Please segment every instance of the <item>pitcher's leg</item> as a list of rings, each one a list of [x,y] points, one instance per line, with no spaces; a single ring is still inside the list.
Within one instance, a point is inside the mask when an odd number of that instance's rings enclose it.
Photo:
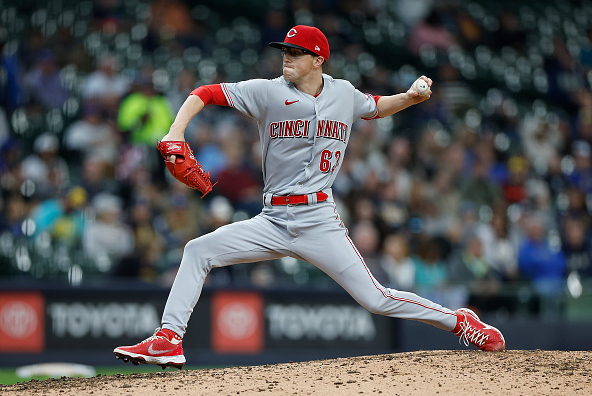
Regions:
[[[167,300],[162,317],[162,327],[173,331],[183,337],[188,322],[201,293],[206,277],[212,268],[235,264],[266,260],[283,257],[285,254],[280,253],[282,244],[281,236],[268,221],[259,217],[231,224],[222,227],[211,233],[195,239],[186,244],[181,263]]]
[[[325,222],[315,231],[303,236],[299,240],[297,253],[307,261],[324,271],[338,283],[359,303],[371,312],[392,317],[421,321],[446,330],[454,329],[457,321],[455,312],[451,310],[413,293],[386,288],[379,283],[372,275],[349,237],[345,228],[337,223]]]
[[[350,295],[371,312],[388,316],[405,319],[415,320],[429,324],[444,330],[451,331],[467,345],[472,344],[481,350],[490,351],[503,351],[505,347],[505,341],[501,332],[494,327],[482,322],[473,311],[463,308],[453,311],[413,293],[400,291],[383,287],[371,274],[359,253],[347,235],[339,238],[339,233],[333,233],[334,238],[328,238],[329,232],[325,231],[321,238],[307,238],[308,249],[303,250],[300,254],[308,261],[316,265],[327,273],[350,293]],[[322,254],[316,254],[319,250],[312,246],[317,239],[322,239],[325,249]]]
[[[397,318],[415,320],[429,324],[444,330],[451,331],[455,328],[457,321],[455,312],[436,303],[410,292],[396,290],[384,287],[373,277],[364,263],[360,262],[350,266],[344,270],[333,275],[329,274],[363,306],[371,312],[374,313]]]

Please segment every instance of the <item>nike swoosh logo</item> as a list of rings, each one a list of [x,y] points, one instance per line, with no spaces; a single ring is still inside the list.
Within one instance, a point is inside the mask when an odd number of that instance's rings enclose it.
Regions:
[[[491,330],[495,328],[487,324],[484,324],[484,330]]]
[[[168,350],[155,350],[153,349],[153,345],[150,345],[148,349],[148,352],[152,355],[161,355],[170,352],[174,351],[177,348],[175,348]]]
[[[285,105],[290,105],[299,101],[300,100],[290,101],[286,100],[285,103]]]

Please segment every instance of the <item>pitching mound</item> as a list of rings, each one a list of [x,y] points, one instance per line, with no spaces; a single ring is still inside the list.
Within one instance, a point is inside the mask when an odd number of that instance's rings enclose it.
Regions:
[[[0,385],[0,395],[90,395],[94,396],[113,395],[245,395],[262,394],[293,395],[357,395],[361,394],[414,395],[441,394],[468,395],[483,394],[506,395],[592,395],[592,351],[567,352],[563,351],[508,351],[500,353],[489,353],[471,350],[467,351],[425,351],[272,365],[200,370],[167,371],[159,373],[107,376],[86,378],[33,381],[11,385]]]

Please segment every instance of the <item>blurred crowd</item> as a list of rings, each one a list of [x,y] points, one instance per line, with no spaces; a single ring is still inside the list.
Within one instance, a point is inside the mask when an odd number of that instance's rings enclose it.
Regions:
[[[165,135],[185,97],[198,85],[251,78],[272,78],[281,74],[281,53],[267,47],[269,41],[281,41],[290,27],[298,23],[318,26],[328,37],[332,54],[324,72],[350,81],[362,91],[379,96],[403,92],[423,73],[434,80],[432,99],[386,119],[356,122],[343,164],[333,188],[338,207],[351,236],[376,278],[386,286],[416,292],[451,306],[469,302],[482,308],[509,305],[526,291],[549,299],[590,293],[592,266],[592,9],[591,3],[539,1],[518,2],[399,0],[302,0],[258,2],[154,0],[49,1],[42,6],[3,0],[0,18],[0,277],[5,279],[64,280],[74,285],[122,278],[164,284],[171,283],[186,242],[218,227],[256,215],[262,208],[261,154],[256,123],[233,109],[210,106],[192,121],[185,135],[199,161],[217,184],[205,198],[170,178],[154,142]],[[210,285],[270,287],[339,287],[310,264],[285,259],[212,270]]]

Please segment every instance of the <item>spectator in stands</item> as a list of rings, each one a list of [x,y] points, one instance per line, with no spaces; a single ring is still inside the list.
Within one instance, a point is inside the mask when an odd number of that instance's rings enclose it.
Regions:
[[[592,280],[592,247],[590,230],[586,230],[583,221],[579,218],[569,217],[563,220],[562,229],[562,249],[566,257],[567,272],[571,273],[576,272],[580,277]]]
[[[54,197],[68,187],[70,179],[68,166],[66,162],[59,154],[59,140],[56,135],[46,132],[37,137],[34,142],[33,147],[35,152],[25,158],[21,164],[21,170],[22,178],[26,180],[32,180],[35,184],[35,194],[42,199],[49,197]]]
[[[423,221],[422,231],[425,235],[436,238],[443,239],[448,242],[451,238],[451,234],[454,234],[456,225],[456,213],[442,211],[439,202],[440,197],[437,194],[430,186],[425,195],[421,216]]]
[[[3,192],[16,192],[20,186],[21,172],[21,162],[22,158],[20,141],[11,136],[0,145],[0,185]]]
[[[16,51],[4,51],[8,38],[8,32],[4,29],[0,27],[0,76],[3,76],[0,79],[0,112],[6,111],[5,117],[9,116],[15,109],[24,103],[25,97],[23,83],[23,69]],[[0,132],[0,144],[3,142],[2,135]]]
[[[516,238],[512,236],[509,223],[507,216],[507,205],[497,205],[492,212],[491,224],[477,227],[475,235],[480,239],[483,250],[483,257],[490,265],[493,270],[498,273],[503,281],[515,281],[518,277],[518,255]]]
[[[446,27],[443,22],[442,18],[437,9],[434,8],[425,19],[414,26],[409,34],[408,47],[413,54],[418,55],[423,46],[429,46],[439,51],[444,53],[451,47],[457,44],[453,35]]]
[[[440,100],[440,105],[442,109],[437,108],[438,112],[444,112],[443,115],[438,114],[438,119],[444,122],[444,125],[452,129],[459,128],[454,123],[454,119],[449,118],[454,117],[461,118],[468,108],[474,107],[475,96],[471,86],[461,75],[461,70],[456,66],[447,62],[443,62],[438,65],[438,70],[439,90],[437,96]]]
[[[84,106],[82,117],[74,122],[65,130],[63,140],[64,146],[67,152],[73,157],[69,159],[73,162],[79,163],[87,157],[91,155],[108,163],[114,164],[118,156],[118,144],[120,140],[119,136],[110,124],[106,122],[102,115],[101,107],[97,103],[87,102]]]
[[[579,108],[575,120],[576,130],[574,135],[574,140],[580,139],[587,142],[590,145],[592,145],[592,94],[589,89],[580,89],[578,93],[578,98]]]
[[[523,120],[520,127],[525,154],[531,164],[535,164],[540,161],[540,163],[547,164],[555,153],[562,151],[565,143],[563,134],[559,129],[559,122],[552,122],[549,117],[545,118],[537,117],[533,115],[526,115]]]
[[[489,172],[490,162],[483,158],[477,158],[474,162],[471,172],[471,176],[464,184],[461,188],[461,199],[472,202],[477,205],[484,205],[491,206],[502,196],[500,186],[493,182],[489,178]]]
[[[575,72],[577,64],[566,43],[560,36],[556,36],[552,40],[553,53],[545,58],[544,70],[547,74],[548,88],[546,99],[549,104],[560,106],[569,114],[574,115],[578,110],[578,99],[576,93],[579,89],[583,87],[583,78]]]
[[[494,269],[485,257],[483,244],[481,240],[477,235],[473,235],[466,244],[460,246],[451,256],[449,262],[449,276],[452,281],[470,284],[477,291],[485,287],[489,282],[498,280],[500,276]]]
[[[438,138],[443,130],[433,124],[427,126],[422,132],[416,145],[414,154],[417,167],[414,169],[418,172],[422,172],[422,176],[427,181],[431,180],[439,167],[438,161],[444,149]]]
[[[475,234],[480,227],[479,212],[479,207],[471,201],[465,201],[460,202],[456,227],[458,229],[453,229],[451,234],[453,237],[452,241],[459,244],[466,244],[471,237]]]
[[[85,255],[97,263],[107,263],[101,264],[103,269],[110,269],[118,264],[122,258],[132,253],[134,249],[134,237],[132,229],[123,220],[122,211],[123,207],[122,200],[118,197],[109,193],[101,193],[94,197],[92,201],[92,206],[96,214],[96,219],[88,221],[84,230],[83,237],[83,247]]]
[[[440,168],[438,172],[445,172],[450,174],[445,175],[443,182],[446,180],[451,184],[451,187],[458,191],[463,179],[470,176],[469,170],[465,168],[471,168],[468,164],[471,154],[470,148],[464,145],[459,139],[451,142],[448,146],[446,146],[439,160],[440,164],[445,164],[445,166]],[[464,132],[467,134],[474,135],[470,132]]]
[[[179,183],[175,182],[173,186],[174,192],[167,197],[169,202],[164,212],[158,219],[158,223],[155,227],[166,242],[166,246],[182,247],[196,235],[200,235],[202,231],[199,227],[203,227],[203,220],[199,213],[201,209],[199,205],[195,200],[196,197],[189,193],[189,190]]]
[[[410,28],[427,17],[430,13],[434,2],[431,0],[392,0],[396,5],[392,8],[392,12],[396,15],[398,20],[405,25],[407,29]]]
[[[507,179],[503,182],[502,191],[504,201],[510,204],[524,202],[528,197],[528,193],[526,188],[526,184],[529,167],[529,164],[526,158],[517,155],[509,158],[508,163],[508,170]]]
[[[592,194],[592,152],[590,144],[583,140],[578,140],[573,143],[573,154],[575,162],[575,168],[569,177],[571,183],[583,193],[588,194]]]
[[[231,223],[235,212],[233,207],[228,199],[222,196],[217,196],[210,201],[208,205],[207,213],[206,214],[208,218],[208,227],[204,231],[204,233],[213,231],[220,227],[225,225]]]
[[[260,211],[263,188],[261,179],[246,165],[244,147],[237,133],[236,138],[226,142],[223,147],[227,161],[225,167],[218,173],[217,178],[218,183],[217,188],[222,195],[229,199],[234,208],[238,210],[243,210],[251,215],[255,215]]]
[[[586,197],[584,193],[577,188],[573,186],[569,186],[565,192],[567,196],[568,200],[568,204],[566,209],[561,213],[561,217],[564,218],[570,217],[575,218],[579,218],[583,223],[586,229],[588,230],[592,229],[592,216],[590,212],[589,205],[586,201]]]
[[[227,165],[228,160],[226,155],[221,146],[221,142],[225,140],[218,131],[213,130],[213,126],[207,123],[203,123],[195,133],[192,147],[195,147],[196,156],[204,169],[209,169],[211,180],[217,180],[219,174]],[[195,119],[189,124],[191,126]]]
[[[382,240],[387,233],[391,232],[386,223],[385,219],[380,216],[379,208],[377,206],[378,200],[362,192],[358,195],[356,195],[352,198],[353,208],[351,208],[351,223],[355,225],[355,224],[368,222],[373,224],[379,234],[379,239]]]
[[[550,158],[546,165],[546,171],[544,177],[544,181],[548,186],[552,196],[556,196],[559,194],[563,193],[567,190],[569,185],[569,181],[567,175],[563,171],[561,165],[561,157],[558,153],[554,153]]]
[[[455,185],[455,179],[457,176],[453,173],[454,165],[452,161],[444,161],[446,166],[437,171],[432,182],[433,189],[432,193],[436,196],[435,202],[438,207],[439,212],[445,215],[453,218],[457,217],[461,202],[460,194]]]
[[[378,217],[383,220],[385,229],[387,232],[393,232],[398,230],[405,226],[408,221],[408,214],[407,207],[401,197],[399,186],[397,184],[396,180],[390,180],[382,186],[380,193],[380,199],[377,204]]]
[[[500,296],[499,292],[502,285],[502,276],[487,260],[483,243],[477,235],[473,235],[466,244],[460,246],[449,258],[449,274],[450,282],[455,284],[468,295],[468,304],[481,310],[486,311],[496,310],[503,306],[511,305],[513,301],[505,301],[504,296]]]
[[[389,279],[383,285],[400,290],[405,290],[412,291],[415,287],[415,264],[409,254],[409,244],[407,239],[402,233],[397,234],[392,234],[386,237],[383,244],[382,255],[380,261],[381,266]]]
[[[251,284],[258,288],[272,288],[277,287],[278,281],[275,269],[271,262],[259,262],[250,268],[250,275],[249,277]]]
[[[168,286],[172,285],[178,269],[183,247],[187,241],[196,235],[205,234],[225,225],[231,223],[234,215],[234,210],[228,199],[223,196],[219,195],[211,198],[205,211],[197,211],[194,205],[189,209],[181,209],[177,214],[171,213],[173,205],[178,205],[183,198],[177,197],[178,201],[170,197],[171,202],[167,205],[167,212],[155,220],[155,226],[158,231],[165,239],[167,245],[171,244],[176,247],[169,250],[169,256],[173,256],[176,248],[178,255],[170,259],[172,267],[162,275],[161,282]],[[213,275],[209,277],[208,283],[217,283],[226,284],[233,279],[233,274],[236,270],[236,266],[227,266],[225,267],[217,268]],[[185,241],[174,234],[174,223],[178,218],[184,221],[175,227],[178,229],[183,228],[192,234],[184,234]],[[186,194],[187,188],[179,182],[180,190]],[[202,229],[192,230],[188,227],[194,227],[198,224],[202,225]]]
[[[166,268],[164,239],[156,230],[153,224],[154,214],[154,209],[149,200],[143,197],[137,197],[132,203],[129,211],[130,215],[129,223],[132,229],[134,236],[134,249],[133,253],[123,258],[119,264],[115,269],[113,275],[117,276],[134,277],[146,282],[152,282],[156,281]]]
[[[359,251],[360,255],[364,258],[364,262],[374,277],[382,284],[388,283],[389,279],[387,274],[381,264],[379,249],[380,239],[380,235],[375,225],[370,221],[364,220],[366,221],[357,222],[353,227],[351,233],[351,238],[354,244]]]
[[[85,188],[89,196],[89,200],[91,200],[97,195],[103,192],[117,193],[121,187],[115,180],[113,175],[114,171],[112,164],[106,161],[99,156],[89,155],[83,161],[79,173],[80,185]]]
[[[470,13],[459,8],[453,10],[455,18],[455,23],[458,34],[458,40],[463,49],[474,50],[476,46],[480,45],[483,41],[483,33],[480,25]]]
[[[543,219],[536,214],[532,214],[526,219],[527,234],[520,244],[518,260],[520,275],[526,280],[530,281],[535,289],[541,296],[550,297],[559,295],[563,290],[566,266],[565,257],[558,246],[552,246],[547,239],[547,234]]]
[[[153,0],[150,4],[150,12],[149,25],[150,35],[162,44],[166,44],[167,40],[173,39],[184,48],[199,45],[200,43],[196,34],[195,27],[189,8],[185,2],[178,0]]]
[[[34,208],[31,214],[31,218],[35,225],[35,235],[39,235],[47,231],[52,237],[52,241],[72,246],[78,245],[81,240],[84,231],[85,223],[84,212],[87,202],[87,195],[85,190],[79,186],[75,186],[62,194],[56,198],[44,200]]]
[[[23,222],[26,220],[28,213],[26,202],[21,194],[11,194],[4,198],[0,201],[2,210],[0,213],[0,235],[7,233],[14,237],[18,237],[26,235],[25,230],[23,228]]]
[[[43,49],[37,55],[36,63],[25,77],[25,85],[29,97],[32,102],[38,104],[45,110],[61,108],[70,95],[64,84],[60,75],[60,69],[57,64],[55,55],[50,49]]]
[[[415,253],[413,259],[415,266],[415,284],[422,294],[431,290],[440,289],[446,285],[449,278],[447,266],[442,257],[440,245],[435,239],[425,238],[421,238],[418,243],[416,248],[414,249]]]
[[[134,82],[132,93],[123,99],[120,105],[118,115],[118,126],[121,132],[130,135],[126,138],[135,145],[145,145],[153,148],[156,141],[166,133],[170,127],[174,119],[172,111],[165,97],[156,91],[151,80],[147,76],[141,75]]]
[[[84,101],[92,106],[99,105],[99,110],[103,110],[108,117],[115,119],[117,114],[117,110],[120,100],[129,91],[129,82],[119,72],[120,68],[116,57],[112,55],[103,55],[97,62],[96,69],[85,78],[82,84],[81,94]]]
[[[396,136],[389,142],[387,147],[388,153],[387,164],[386,164],[388,172],[397,191],[397,198],[402,202],[408,202],[410,191],[412,183],[412,176],[410,171],[412,158],[412,151],[411,142],[406,138],[402,136]]]

